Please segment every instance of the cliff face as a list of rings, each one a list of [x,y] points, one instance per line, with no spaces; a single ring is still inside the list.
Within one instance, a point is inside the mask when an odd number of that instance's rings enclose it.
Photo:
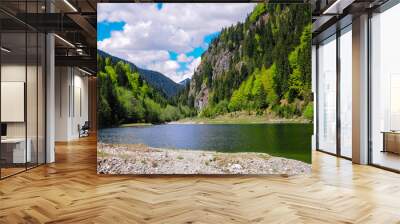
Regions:
[[[247,40],[256,39],[255,35],[259,35],[255,31],[266,24],[268,20],[268,15],[265,11],[264,14],[260,15],[256,21],[246,26],[243,24],[239,23],[231,27],[222,30],[220,36],[214,39],[207,51],[203,54],[201,63],[195,71],[190,85],[189,96],[194,99],[194,107],[199,110],[201,110],[209,104],[209,95],[216,86],[214,81],[222,79],[226,76],[230,76],[234,73],[243,76],[239,79],[244,80],[248,74],[241,69],[246,66],[246,60],[243,53],[245,37],[247,36]],[[236,86],[231,86],[231,90],[238,87]],[[232,94],[227,93],[227,97]],[[229,75],[227,71],[231,71]]]
[[[228,70],[232,63],[232,59],[233,53],[227,49],[223,49],[219,52],[217,52],[218,46],[218,41],[215,41],[216,44],[203,54],[202,59],[202,63],[198,67],[194,74],[194,77],[201,78],[200,76],[206,72],[207,66],[211,66],[212,70],[212,74],[210,80],[204,81],[204,80],[200,83],[195,81],[190,83],[190,87],[189,96],[192,96],[194,99],[194,106],[198,109],[202,109],[208,105],[209,92],[212,84],[207,84],[207,82],[211,82],[221,77],[224,72]]]

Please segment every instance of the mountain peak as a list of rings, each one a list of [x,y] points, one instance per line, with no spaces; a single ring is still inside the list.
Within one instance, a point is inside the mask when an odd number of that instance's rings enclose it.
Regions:
[[[179,84],[184,86],[188,83],[190,83],[191,79],[189,78],[187,78],[183,80],[178,83]]]

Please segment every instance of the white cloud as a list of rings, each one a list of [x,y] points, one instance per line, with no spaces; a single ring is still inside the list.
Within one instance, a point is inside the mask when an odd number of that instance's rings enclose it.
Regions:
[[[182,53],[183,54],[179,54],[177,58],[177,61],[180,62],[189,62],[193,61],[194,57],[193,56],[189,56],[189,57]]]
[[[188,65],[188,69],[183,72],[179,72],[173,75],[172,79],[176,82],[179,82],[192,77],[195,69],[197,68],[201,61],[201,57],[199,57],[197,58],[192,60]]]
[[[191,78],[193,75],[194,71],[200,63],[201,61],[201,57],[196,58],[190,57],[192,61],[188,62],[187,69],[183,71],[178,71],[180,67],[179,63],[178,62],[173,60],[159,61],[149,65],[148,68],[149,69],[153,70],[158,71],[164,74],[168,74],[168,77],[174,81],[178,83],[183,80],[187,78]]]
[[[193,73],[194,71],[200,63],[201,61],[201,57],[199,57],[195,59],[189,64],[188,69],[189,71]]]
[[[137,66],[142,67],[147,67],[147,65],[155,64],[168,61],[169,59],[169,53],[166,51],[154,51],[150,50],[148,51],[131,51],[126,53],[128,62],[129,61],[134,62]]]
[[[148,69],[149,69],[153,70],[158,71],[164,74],[168,74],[170,75],[176,73],[176,70],[180,67],[178,63],[176,61],[172,60],[167,60],[160,63],[161,62],[156,62],[148,65]]]
[[[157,70],[168,76],[175,81],[193,73],[195,63],[199,62],[200,58],[187,57],[185,54],[200,46],[204,47],[204,36],[219,31],[223,28],[244,20],[247,15],[254,8],[254,4],[246,3],[190,3],[185,4],[179,3],[163,3],[162,10],[158,10],[155,4],[141,3],[98,3],[98,22],[106,21],[111,22],[118,22],[122,21],[126,23],[122,31],[115,31],[111,33],[111,37],[98,42],[98,48],[116,56],[126,59],[144,68]],[[173,51],[179,53],[177,61],[170,61],[168,51]],[[187,71],[182,72],[178,72],[179,66],[179,62],[187,63]]]

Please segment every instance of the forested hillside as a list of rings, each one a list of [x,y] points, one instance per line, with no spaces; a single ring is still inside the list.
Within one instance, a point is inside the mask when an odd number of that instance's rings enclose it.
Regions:
[[[246,21],[223,29],[220,35],[210,45],[208,49],[202,56],[201,63],[195,72],[189,85],[177,98],[177,102],[181,102],[198,110],[201,116],[211,117],[225,113],[244,110],[249,111],[255,111],[259,114],[272,113],[280,117],[303,116],[312,120],[311,67],[311,12],[308,5],[298,4],[289,5],[279,4],[263,4],[257,5],[251,14],[247,17]]]
[[[115,60],[111,57],[99,53],[97,58],[98,64],[98,117],[100,127],[104,127],[117,126],[126,123],[161,123],[167,121],[177,120],[181,118],[193,115],[193,110],[186,106],[172,103],[166,95],[162,92],[148,84],[139,74],[138,69],[132,68],[131,64],[122,60]]]
[[[110,58],[111,62],[115,63],[121,61],[127,64],[134,70],[138,72],[142,79],[146,81],[151,86],[164,94],[168,97],[172,97],[176,95],[179,91],[183,89],[183,86],[175,82],[166,76],[159,72],[145,69],[137,67],[136,65],[131,62],[122,59],[109,54],[103,51],[99,50],[98,49],[98,53],[101,57],[106,58]]]

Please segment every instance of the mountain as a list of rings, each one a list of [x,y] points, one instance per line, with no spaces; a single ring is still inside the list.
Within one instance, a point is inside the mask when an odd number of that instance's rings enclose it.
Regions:
[[[114,62],[122,61],[130,65],[132,70],[138,71],[138,72],[143,79],[151,86],[156,89],[163,92],[169,98],[174,96],[183,88],[181,84],[176,83],[172,80],[166,76],[159,72],[140,68],[133,63],[128,61],[109,54],[103,51],[99,50],[98,49],[98,54],[103,57],[109,57]]]
[[[311,36],[310,27],[311,15],[309,6],[305,4],[295,4],[291,5],[259,3],[243,22],[222,29],[221,34],[211,42],[209,48],[203,53],[200,64],[195,71],[188,90],[182,92],[179,98],[207,116],[208,113],[215,114],[244,110],[265,111],[274,111],[277,115],[286,117],[295,116],[301,116],[307,107],[312,109],[311,78]]]
[[[186,117],[194,115],[195,111],[191,108],[185,105],[177,104],[174,100],[176,97],[167,98],[165,94],[154,87],[144,80],[144,75],[139,74],[140,70],[131,63],[109,55],[103,52],[99,52],[97,56],[97,61],[98,69],[97,73],[98,97],[98,126],[102,128],[119,126],[120,124],[141,123],[152,123],[156,124],[166,122],[174,121]],[[188,86],[186,88],[180,87],[185,90]]]
[[[185,86],[189,83],[190,83],[191,79],[189,78],[187,78],[179,82],[180,85]]]

